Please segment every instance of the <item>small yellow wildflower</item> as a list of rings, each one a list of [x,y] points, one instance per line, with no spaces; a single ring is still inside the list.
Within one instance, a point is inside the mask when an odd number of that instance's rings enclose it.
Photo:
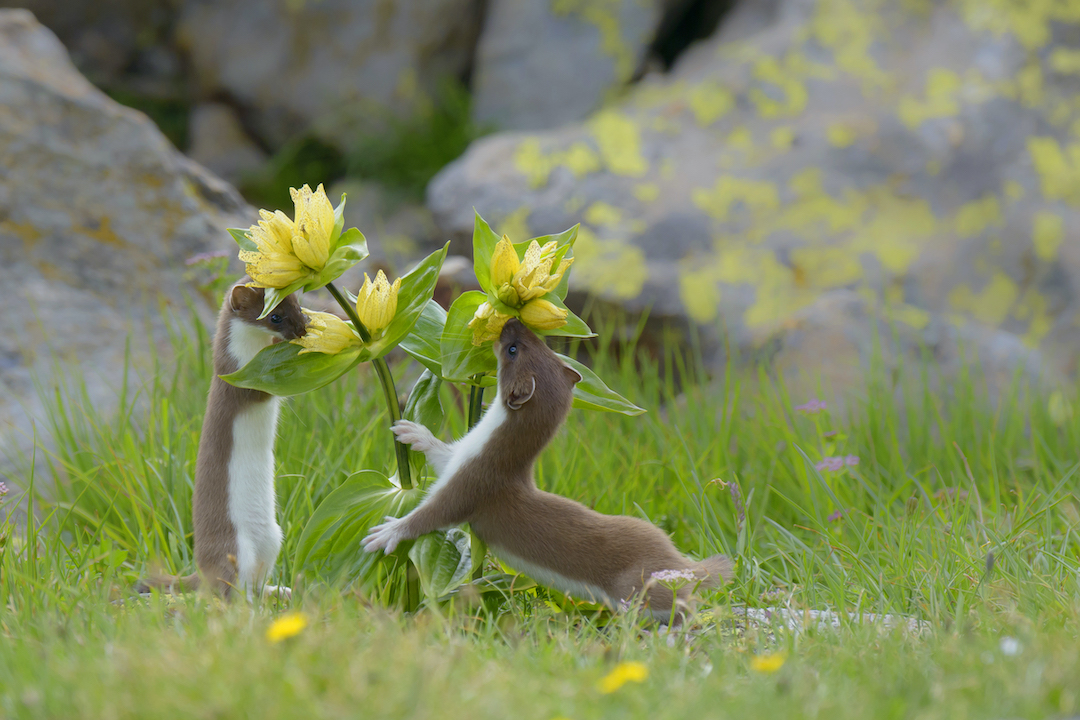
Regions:
[[[294,612],[285,614],[276,619],[268,628],[266,634],[267,640],[272,643],[277,643],[297,635],[305,629],[308,623],[306,616],[298,612]]]
[[[329,258],[330,250],[330,240],[335,224],[334,209],[325,192],[321,183],[314,193],[306,183],[300,190],[289,188],[295,207],[295,233],[292,239],[293,252],[305,266],[317,272],[324,268]]]
[[[598,690],[602,693],[607,694],[615,692],[628,682],[643,683],[647,678],[649,673],[646,665],[640,662],[621,662],[598,683]]]
[[[360,339],[351,326],[346,323],[335,315],[328,313],[303,309],[308,320],[308,324],[305,336],[289,341],[301,346],[300,355],[311,352],[317,352],[327,354],[337,354],[351,346],[357,346],[361,344]]]
[[[525,304],[520,311],[520,319],[527,325],[535,329],[544,330],[554,330],[566,324],[568,311],[557,306],[545,299],[537,298]]]
[[[512,317],[494,309],[489,302],[484,302],[478,307],[468,325],[474,332],[472,343],[477,346],[497,339],[501,333],[504,325]]]
[[[365,272],[365,281],[358,294],[356,308],[359,319],[368,330],[376,332],[388,326],[396,314],[401,279],[399,278],[391,285],[382,270],[379,270],[373,282]]]
[[[1051,420],[1055,426],[1060,427],[1066,424],[1073,417],[1073,409],[1071,404],[1062,391],[1056,390],[1051,395],[1048,402],[1048,412]]]
[[[757,655],[750,659],[750,666],[752,670],[762,673],[775,673],[783,666],[786,660],[786,655],[783,653],[771,653],[773,654]]]

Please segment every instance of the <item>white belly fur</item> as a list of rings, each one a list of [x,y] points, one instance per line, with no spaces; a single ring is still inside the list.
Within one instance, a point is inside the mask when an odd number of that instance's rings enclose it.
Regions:
[[[266,401],[248,407],[235,418],[233,428],[233,449],[228,468],[229,478],[229,514],[237,533],[237,549],[238,583],[245,592],[258,589],[266,580],[274,566],[282,543],[282,532],[276,521],[276,502],[274,484],[274,461],[273,448],[280,398],[273,397]]]
[[[238,584],[245,593],[260,589],[273,569],[282,543],[282,532],[276,521],[276,499],[274,485],[274,443],[281,398],[272,397],[265,401],[248,406],[233,421],[232,452],[228,468],[229,515],[237,534],[237,556]],[[231,322],[228,350],[241,368],[261,350],[270,345],[273,335],[264,329],[253,326],[237,318]]]
[[[450,445],[451,456],[442,472],[427,493],[428,497],[434,496],[437,491],[466,463],[481,453],[484,446],[498,427],[502,425],[506,419],[507,411],[498,391],[495,398],[475,427],[458,441]]]

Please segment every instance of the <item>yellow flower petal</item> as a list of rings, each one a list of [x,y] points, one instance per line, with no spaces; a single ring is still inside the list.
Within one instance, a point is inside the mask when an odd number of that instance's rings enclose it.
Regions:
[[[388,326],[396,314],[398,297],[401,281],[400,277],[391,285],[382,270],[379,270],[373,282],[365,273],[365,281],[358,294],[357,301],[357,314],[364,326],[372,332],[376,332]]]
[[[505,324],[512,316],[497,311],[486,301],[478,307],[468,325],[474,332],[472,343],[476,346],[496,340],[499,336]]]
[[[299,191],[290,187],[290,192],[295,205],[295,233],[292,239],[293,251],[303,264],[316,271],[321,271],[329,260],[330,240],[335,224],[334,211],[321,183],[314,194],[306,183]]]
[[[295,232],[295,225],[281,210],[273,213],[265,210],[258,211],[262,220],[249,228],[248,234],[261,253],[273,253],[292,254],[292,238]]]
[[[538,330],[553,330],[563,326],[567,323],[568,311],[555,305],[549,301],[542,299],[534,299],[524,305],[520,311],[520,319],[525,325]]]
[[[762,673],[774,673],[780,669],[784,664],[787,656],[783,653],[775,653],[755,656],[750,660],[750,666],[752,670]]]
[[[362,345],[360,339],[351,326],[335,315],[328,313],[305,309],[303,311],[309,320],[305,336],[289,341],[302,347],[298,354],[317,352],[327,354],[337,354],[350,347]]]
[[[310,274],[310,270],[303,265],[294,255],[290,254],[273,252],[265,253],[241,250],[239,254],[239,259],[246,264],[246,272],[258,287],[284,288],[298,280]]]
[[[301,613],[293,612],[281,616],[274,621],[267,629],[266,636],[267,640],[274,644],[297,635],[305,629],[308,623],[306,616]]]
[[[647,666],[640,662],[621,662],[598,683],[598,689],[601,693],[608,694],[616,691],[628,682],[642,683],[647,679],[649,672]]]
[[[491,283],[493,287],[499,287],[510,282],[520,267],[520,263],[516,253],[508,237],[504,235],[502,239],[498,242],[492,256],[491,267]]]
[[[512,307],[517,307],[520,303],[520,299],[517,290],[511,284],[507,282],[498,287],[496,291],[496,295],[500,301]]]

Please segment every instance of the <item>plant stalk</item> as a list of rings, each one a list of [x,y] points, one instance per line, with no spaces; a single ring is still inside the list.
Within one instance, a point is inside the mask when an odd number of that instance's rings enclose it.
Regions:
[[[484,388],[478,384],[470,385],[468,415],[468,429],[471,430],[479,421],[481,416]],[[474,582],[483,578],[484,569],[483,564],[486,557],[486,544],[472,532],[472,549],[482,555],[472,577]],[[480,379],[478,375],[474,380],[478,383]]]
[[[388,365],[383,357],[371,360],[381,384],[392,424],[401,419],[401,412],[394,380]],[[371,341],[371,334],[363,325],[348,299],[330,282],[325,286],[353,323],[362,341],[366,344]],[[412,489],[411,473],[407,446],[397,441],[395,436],[394,444],[398,470],[398,478],[401,488],[405,490]]]

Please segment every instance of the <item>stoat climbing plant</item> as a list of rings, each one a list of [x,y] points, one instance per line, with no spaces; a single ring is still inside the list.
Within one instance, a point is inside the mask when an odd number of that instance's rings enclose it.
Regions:
[[[314,192],[308,186],[292,191],[295,215],[261,210],[259,222],[247,229],[230,229],[250,280],[244,284],[262,291],[263,305],[254,320],[260,321],[289,296],[325,287],[340,307],[340,314],[303,310],[306,325],[304,335],[263,347],[241,367],[220,378],[231,385],[280,397],[301,394],[329,384],[363,362],[371,362],[386,402],[388,419],[382,431],[395,448],[395,467],[356,470],[317,507],[303,530],[292,566],[312,579],[378,583],[386,600],[414,610],[424,596],[436,601],[473,574],[484,572],[482,544],[459,529],[441,530],[402,543],[389,555],[365,553],[360,545],[365,533],[388,516],[400,518],[418,506],[424,495],[424,457],[396,439],[390,428],[403,419],[437,430],[444,420],[439,390],[444,383],[459,384],[468,395],[470,427],[480,419],[484,389],[495,385],[497,367],[493,344],[509,320],[516,319],[539,334],[581,338],[593,336],[587,324],[564,305],[578,226],[561,233],[513,243],[507,236],[498,237],[478,214],[475,218],[473,245],[474,268],[481,290],[460,294],[447,311],[432,299],[448,245],[428,256],[392,284],[380,270],[372,281],[368,276],[355,294],[338,286],[342,273],[369,255],[365,238],[357,228],[344,229],[345,197],[333,208],[321,185]],[[643,411],[606,386],[591,370],[571,358],[559,357],[582,378],[573,388],[575,406],[634,415]],[[424,367],[402,409],[386,354],[398,346]]]

